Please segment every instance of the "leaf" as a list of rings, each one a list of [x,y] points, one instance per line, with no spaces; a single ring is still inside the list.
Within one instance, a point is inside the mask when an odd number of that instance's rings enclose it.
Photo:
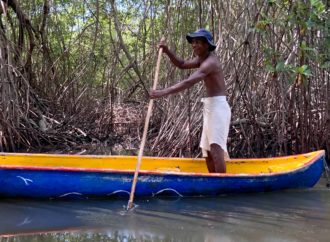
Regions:
[[[266,64],[265,69],[266,67],[266,70],[273,73],[273,71],[274,73],[276,69],[274,68],[275,67],[270,64]]]
[[[323,5],[322,1],[318,0],[311,0],[311,4],[313,8],[317,11],[316,14],[319,15],[325,12],[325,8],[326,10],[324,3]]]
[[[324,69],[330,68],[330,61],[327,61],[321,65],[321,68]]]
[[[275,4],[276,2],[276,0],[268,0],[268,4],[271,6]]]
[[[284,62],[282,61],[280,62],[278,62],[275,69],[277,70],[275,71],[281,72],[286,71],[286,66]]]
[[[309,65],[303,65],[299,67],[298,67],[297,71],[298,73],[303,75],[306,76],[311,76],[311,71],[308,66]]]

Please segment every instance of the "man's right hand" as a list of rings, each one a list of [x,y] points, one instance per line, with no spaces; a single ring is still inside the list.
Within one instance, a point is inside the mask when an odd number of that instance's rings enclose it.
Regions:
[[[167,53],[168,49],[168,45],[167,47],[165,40],[163,39],[161,40],[160,41],[158,45],[158,48],[163,48],[163,52]]]

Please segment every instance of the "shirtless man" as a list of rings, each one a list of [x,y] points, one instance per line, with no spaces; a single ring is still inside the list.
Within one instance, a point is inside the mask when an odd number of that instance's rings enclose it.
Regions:
[[[203,117],[203,129],[200,146],[203,152],[203,157],[205,157],[209,172],[226,173],[225,155],[228,155],[227,148],[227,140],[231,115],[230,108],[226,100],[226,91],[223,73],[219,60],[212,52],[216,47],[213,42],[213,38],[211,33],[204,29],[200,29],[195,32],[186,35],[186,37],[189,43],[191,43],[195,57],[191,60],[183,60],[177,57],[167,46],[163,41],[159,46],[168,57],[175,66],[181,69],[190,69],[199,68],[190,75],[187,79],[183,80],[172,86],[161,90],[154,90],[150,92],[150,98],[154,99],[164,97],[184,90],[203,80],[207,96],[201,100],[204,104]]]

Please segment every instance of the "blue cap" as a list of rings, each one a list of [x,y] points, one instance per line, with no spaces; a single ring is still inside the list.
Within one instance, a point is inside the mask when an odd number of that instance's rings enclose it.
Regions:
[[[209,50],[212,51],[216,49],[216,45],[213,42],[213,38],[212,33],[205,29],[200,29],[192,33],[188,33],[186,36],[186,40],[187,39],[189,43],[192,43],[192,39],[195,38],[199,37],[203,38],[208,42],[209,46]]]

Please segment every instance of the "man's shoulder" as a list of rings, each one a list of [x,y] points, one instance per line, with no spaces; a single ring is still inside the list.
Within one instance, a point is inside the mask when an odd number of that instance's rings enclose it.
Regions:
[[[210,57],[210,60],[215,62],[216,63],[220,63],[220,61],[219,57],[215,54],[212,54],[208,57]]]
[[[212,66],[219,66],[220,62],[217,56],[216,56],[212,54],[206,59],[205,59],[203,63],[202,63],[203,65]]]

